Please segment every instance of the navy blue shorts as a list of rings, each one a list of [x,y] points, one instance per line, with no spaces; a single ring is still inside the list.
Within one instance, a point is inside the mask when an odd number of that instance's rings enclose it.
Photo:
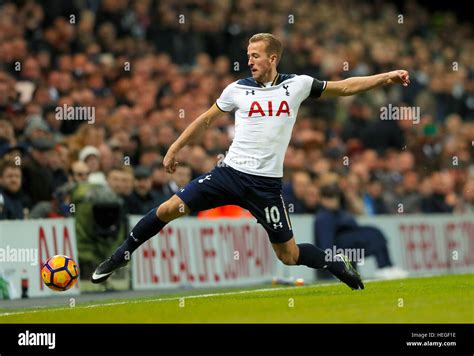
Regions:
[[[278,178],[257,176],[244,173],[226,165],[216,167],[208,173],[196,178],[183,188],[179,190],[176,194],[193,212],[197,212],[226,205],[237,205],[249,211],[266,230],[272,243],[284,243],[291,239],[293,235],[290,221],[281,192],[282,188],[282,179]]]

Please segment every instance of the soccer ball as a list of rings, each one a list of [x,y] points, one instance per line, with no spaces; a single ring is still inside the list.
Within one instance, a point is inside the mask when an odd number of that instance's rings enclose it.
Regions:
[[[56,255],[57,256],[50,257],[42,267],[41,272],[42,278],[46,286],[56,291],[65,291],[69,289],[77,282],[79,271],[76,262],[68,256]]]

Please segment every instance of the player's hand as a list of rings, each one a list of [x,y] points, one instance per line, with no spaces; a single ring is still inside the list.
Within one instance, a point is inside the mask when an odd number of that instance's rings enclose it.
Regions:
[[[166,172],[172,174],[174,173],[178,164],[178,163],[175,159],[175,153],[174,151],[170,149],[165,156],[163,160],[163,164]]]
[[[408,71],[404,70],[397,70],[389,72],[389,84],[401,84],[405,87],[407,87],[410,83],[409,75]]]

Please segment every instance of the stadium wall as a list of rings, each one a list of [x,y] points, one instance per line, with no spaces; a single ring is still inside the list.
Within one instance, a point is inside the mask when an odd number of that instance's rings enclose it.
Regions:
[[[285,277],[304,278],[307,283],[317,280],[313,270],[303,266],[286,266],[276,260],[264,229],[252,219],[223,219],[205,220],[187,217],[170,223],[160,234],[160,238],[151,239],[137,250],[134,256],[131,269],[133,290],[162,289],[194,287],[230,287],[254,284],[269,283],[273,277]],[[393,263],[407,270],[412,276],[467,273],[474,269],[474,215],[465,215],[428,215],[360,217],[357,221],[363,225],[371,225],[380,228],[386,236]],[[74,218],[0,222],[0,293],[7,293],[10,299],[22,298],[22,288],[28,287],[28,297],[76,295],[80,292],[78,283],[70,291],[58,293],[50,290],[41,283],[40,268],[47,258],[56,254],[65,254],[78,261]],[[298,242],[313,242],[313,216],[293,215],[292,224]],[[359,268],[364,278],[372,278],[376,268],[373,257],[366,257]],[[130,216],[130,226],[134,226],[141,217]]]
[[[474,265],[474,214],[460,215],[432,214],[434,215],[386,216],[366,216],[357,218],[357,222],[361,225],[367,225],[377,227],[383,232],[387,240],[392,261],[396,265],[408,271],[410,276],[417,276],[441,274],[451,274],[472,272]],[[301,215],[292,217],[292,224],[298,242],[314,242],[313,225],[313,217]],[[304,267],[292,267],[284,266],[284,275],[299,277],[309,281],[314,281],[316,277],[311,269]],[[364,278],[373,278],[376,267],[374,258],[366,256],[358,269]]]
[[[160,234],[160,238],[151,239],[141,246],[134,255],[132,269],[132,283],[134,289],[144,289],[186,287],[227,287],[262,283],[270,281],[277,273],[278,262],[269,243],[265,230],[252,219],[223,219],[203,220],[190,217],[186,217],[169,224]],[[140,217],[131,217],[131,226],[135,225]]]
[[[276,260],[264,229],[252,219],[237,220],[233,219],[199,220],[187,216],[168,225],[160,239],[152,239],[139,249],[132,266],[133,280],[133,289],[168,288],[187,286],[199,287],[235,286],[249,284],[270,282],[272,277],[293,278],[303,278],[308,282],[316,281],[316,275],[312,269],[302,266],[286,266]],[[362,217],[358,219],[359,224],[375,226],[382,230],[386,237],[393,263],[409,272],[410,276],[472,272],[474,265],[474,215],[440,215],[428,215]],[[309,215],[293,215],[291,221],[298,243],[314,243],[313,225],[314,217]],[[364,278],[373,278],[376,267],[374,258],[366,256],[358,267]],[[140,217],[132,217],[131,227],[137,222]]]
[[[43,284],[41,274],[41,267],[49,257],[60,254],[69,256],[77,262],[78,258],[75,229],[73,217],[65,219],[45,219],[14,221],[0,221],[0,299],[20,299],[25,292],[28,297],[42,297],[56,295],[79,295],[80,291],[79,282],[69,290],[59,293],[50,289]]]

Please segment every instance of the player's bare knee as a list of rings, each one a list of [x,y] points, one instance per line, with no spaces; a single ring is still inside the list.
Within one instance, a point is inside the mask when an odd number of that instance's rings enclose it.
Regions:
[[[179,215],[175,212],[177,211],[169,201],[166,202],[160,205],[157,211],[157,215],[159,219],[165,222],[169,222],[175,219]]]
[[[296,265],[297,261],[297,259],[295,255],[290,253],[285,252],[283,253],[278,253],[277,256],[280,261],[286,265]]]
[[[189,213],[189,209],[187,208],[185,204],[180,201],[178,201],[171,199],[160,205],[157,211],[157,217],[161,220],[165,222],[169,222],[175,219],[185,215]]]
[[[162,203],[158,208],[156,214],[157,216],[161,221],[168,222],[169,214],[169,209],[166,202],[164,203]]]

